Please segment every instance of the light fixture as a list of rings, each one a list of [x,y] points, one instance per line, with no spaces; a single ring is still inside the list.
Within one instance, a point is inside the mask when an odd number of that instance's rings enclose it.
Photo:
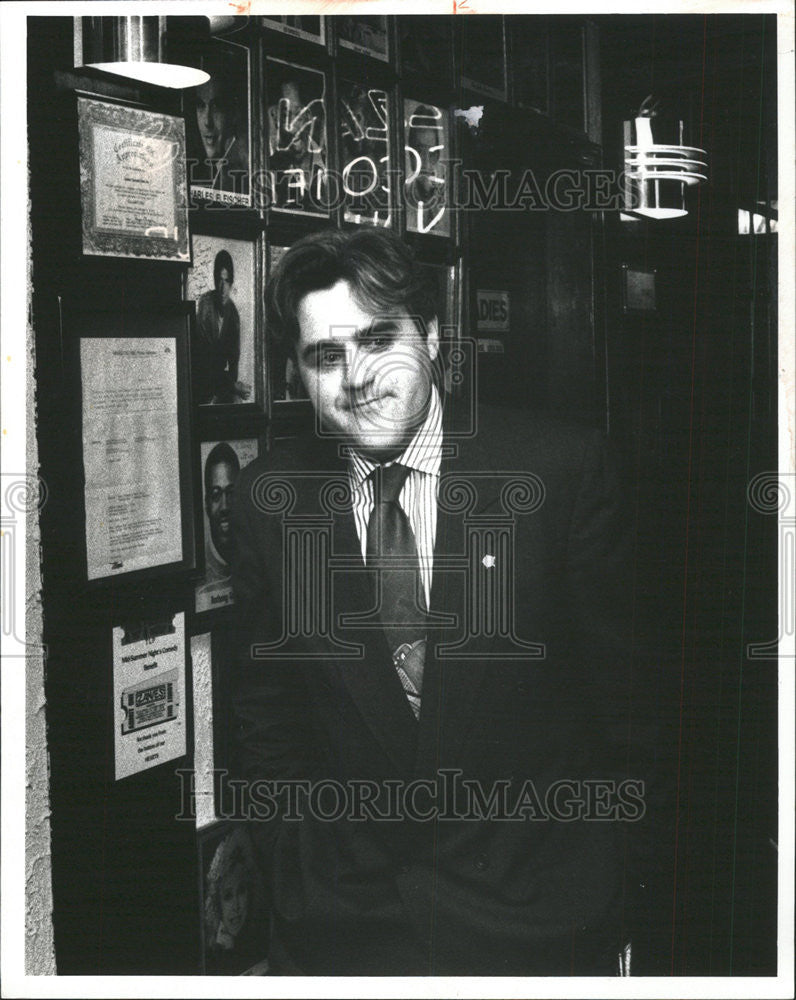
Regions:
[[[74,67],[90,67],[138,81],[159,86],[180,89],[199,86],[208,81],[209,75],[202,70],[188,66],[167,62],[165,52],[166,16],[119,16],[115,17],[74,17]]]
[[[687,215],[686,190],[707,180],[707,155],[705,150],[683,144],[684,132],[682,120],[669,121],[659,116],[657,103],[649,95],[642,103],[635,119],[624,122],[624,209],[620,217],[625,220],[641,217],[656,219],[672,219]]]

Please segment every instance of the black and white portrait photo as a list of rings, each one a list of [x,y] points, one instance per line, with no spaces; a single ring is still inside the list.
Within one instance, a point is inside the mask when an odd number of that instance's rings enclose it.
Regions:
[[[186,276],[186,298],[196,303],[196,323],[195,338],[192,348],[192,381],[195,405],[250,403],[254,400],[255,314],[255,247],[251,242],[195,234],[192,238],[193,264]]]
[[[188,146],[189,182],[194,195],[233,204],[248,205],[251,200],[250,166],[251,146],[251,128],[250,54],[246,47],[215,42],[197,59],[199,67],[209,75],[208,81],[186,93],[186,127]]]
[[[231,524],[231,510],[235,487],[240,471],[257,456],[257,441],[202,442],[201,455],[203,491],[203,514],[205,549],[205,578],[196,588],[195,611],[199,613],[228,606],[233,600],[231,577],[232,552],[234,541]]]
[[[326,82],[323,72],[268,57],[266,61],[266,88],[268,102],[266,116],[269,180],[269,203],[277,210],[290,213],[327,215],[326,194],[327,149],[326,144]]]
[[[660,997],[777,1000],[793,996],[796,832],[796,479],[795,390],[796,82],[793,5],[785,0],[672,0],[666,5],[530,4],[469,0],[353,4],[87,3],[0,5],[0,95],[2,99],[2,717],[2,988],[8,996]]]
[[[268,924],[265,889],[248,832],[241,826],[219,824],[204,832],[200,840],[202,883],[202,939],[204,972],[210,975],[267,975]]]

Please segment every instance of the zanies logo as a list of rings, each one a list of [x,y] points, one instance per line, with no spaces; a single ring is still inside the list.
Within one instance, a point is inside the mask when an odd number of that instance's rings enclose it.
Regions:
[[[167,694],[167,690],[166,685],[161,684],[138,692],[136,692],[135,703],[137,707],[164,700]]]
[[[510,301],[508,291],[477,289],[477,328],[479,332],[508,332],[510,323]]]
[[[159,676],[155,682],[148,679],[123,690],[121,698],[121,708],[124,714],[121,728],[123,734],[139,730],[177,718],[179,710],[179,692],[177,682],[177,670],[171,670]]]

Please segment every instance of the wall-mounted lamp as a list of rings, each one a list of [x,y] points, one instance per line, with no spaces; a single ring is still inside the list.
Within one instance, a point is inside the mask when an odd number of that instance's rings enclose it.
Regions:
[[[683,124],[681,120],[670,122],[658,117],[657,104],[650,95],[642,102],[636,119],[624,122],[624,162],[625,168],[624,209],[620,217],[624,220],[642,217],[657,219],[671,219],[687,215],[686,190],[707,180],[707,155],[705,150],[683,144]]]
[[[179,89],[200,86],[210,78],[206,72],[192,67],[168,62],[165,50],[166,16],[119,16],[115,17],[74,17],[74,67],[91,67],[131,79],[159,86]]]

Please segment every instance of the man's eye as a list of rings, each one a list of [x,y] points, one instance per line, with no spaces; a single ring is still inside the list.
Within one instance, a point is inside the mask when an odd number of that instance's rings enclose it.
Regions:
[[[339,350],[323,350],[320,357],[321,365],[324,367],[333,367],[341,362],[344,356],[344,352]]]
[[[377,351],[386,349],[392,344],[392,337],[386,334],[375,334],[377,335],[368,336],[364,341],[366,347],[371,350]]]

